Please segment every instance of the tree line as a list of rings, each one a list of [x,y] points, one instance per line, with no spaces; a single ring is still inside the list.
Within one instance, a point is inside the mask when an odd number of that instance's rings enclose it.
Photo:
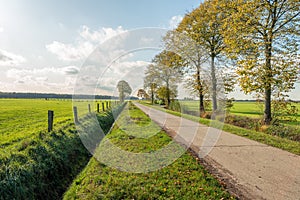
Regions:
[[[206,0],[190,13],[187,13],[176,29],[169,31],[163,38],[164,50],[155,56],[145,72],[144,87],[153,103],[155,97],[163,99],[168,107],[172,99],[177,96],[177,84],[183,81],[187,89],[199,98],[199,110],[201,115],[206,112],[205,99],[211,99],[213,112],[216,113],[221,109],[220,94],[232,92],[237,83],[245,94],[253,94],[258,98],[264,99],[264,123],[268,125],[272,120],[273,108],[278,107],[278,102],[283,103],[299,78],[300,66],[299,50],[300,0]]]
[[[65,94],[45,93],[28,93],[8,92],[0,92],[0,98],[18,98],[23,99],[21,98],[32,99],[48,99],[46,100],[53,99],[73,99],[71,98],[80,99],[102,99],[113,100],[117,100],[120,98],[116,96],[104,95],[90,95],[78,94],[74,95],[70,94]],[[136,100],[137,98],[133,96],[129,96],[129,95],[123,98],[128,99]]]

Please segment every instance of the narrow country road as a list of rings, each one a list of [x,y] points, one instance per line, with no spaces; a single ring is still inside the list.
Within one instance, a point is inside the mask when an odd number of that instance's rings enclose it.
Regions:
[[[198,157],[203,157],[203,162],[210,171],[226,183],[228,190],[237,195],[242,199],[257,199],[300,200],[300,156],[263,144],[213,128],[185,119],[136,103],[133,103],[149,116],[154,121],[166,130],[173,138],[179,142],[189,145],[192,151],[197,153]]]

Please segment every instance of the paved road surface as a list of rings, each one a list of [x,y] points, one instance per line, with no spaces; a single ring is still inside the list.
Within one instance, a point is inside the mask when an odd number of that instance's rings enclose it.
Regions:
[[[226,183],[232,193],[239,195],[241,199],[257,199],[300,200],[300,156],[275,148],[232,134],[202,125],[198,123],[162,112],[137,103],[134,104],[136,105],[162,127],[178,141],[190,146],[193,151],[197,153],[199,157],[204,157],[203,161],[212,172]]]

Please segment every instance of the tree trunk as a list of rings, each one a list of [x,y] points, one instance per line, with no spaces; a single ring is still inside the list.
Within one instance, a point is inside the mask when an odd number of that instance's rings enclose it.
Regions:
[[[170,98],[170,92],[169,85],[168,81],[166,86],[167,92],[167,107],[168,109],[171,101]]]
[[[265,103],[264,118],[264,122],[266,125],[270,125],[272,120],[271,111],[271,89],[267,87],[265,89]]]
[[[205,95],[201,94],[199,96],[200,101],[199,99],[199,108],[200,114],[199,112],[200,117],[203,116],[204,112],[205,114],[204,100],[204,96]]]
[[[266,78],[265,87],[265,103],[264,118],[264,122],[266,125],[270,125],[272,120],[271,109],[271,92],[272,94],[271,85],[272,74],[271,61],[272,51],[272,47],[271,42],[273,41],[267,41],[266,44],[265,51],[266,61],[265,68],[266,66],[265,73]]]
[[[151,90],[151,100],[153,106],[154,104],[154,92],[152,88]]]
[[[120,95],[120,102],[123,103],[124,102],[125,96],[123,92],[121,92]]]
[[[217,108],[217,84],[215,68],[215,57],[216,57],[213,53],[211,56],[211,70],[212,86],[212,98],[213,108],[213,112],[217,110],[218,106]]]
[[[201,117],[205,112],[204,101],[203,86],[201,83],[200,71],[200,67],[198,67],[197,70],[197,75],[196,73],[197,77],[196,79],[197,81],[197,86],[199,94],[199,116]]]

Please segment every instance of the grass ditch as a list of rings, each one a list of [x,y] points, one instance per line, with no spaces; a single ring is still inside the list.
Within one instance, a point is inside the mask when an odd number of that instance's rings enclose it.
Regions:
[[[90,159],[90,155],[83,145],[73,122],[65,123],[60,127],[49,133],[45,131],[34,133],[30,137],[15,143],[7,148],[2,148],[0,155],[0,199],[45,199],[43,200],[61,199],[63,194],[76,176],[86,165]],[[105,113],[97,114],[98,121],[103,129],[108,131],[114,121],[112,110]],[[115,114],[122,110],[122,105],[114,110]]]
[[[199,160],[186,152],[182,156],[170,165],[159,170],[146,173],[135,173],[123,172],[100,163],[93,157],[86,167],[77,177],[73,182],[71,186],[64,196],[64,200],[75,199],[112,199],[116,200],[121,199],[211,199],[234,199],[215,178],[211,175],[199,164]],[[122,149],[129,152],[140,153],[147,153],[155,151],[168,144],[172,139],[155,124],[148,125],[153,122],[141,111],[131,103],[125,107],[119,118],[109,133],[104,140],[108,139]],[[140,126],[141,130],[133,129],[136,125]],[[157,131],[154,135],[150,127]]]
[[[291,140],[286,138],[283,138],[277,135],[271,135],[264,132],[257,131],[239,127],[225,123],[223,124],[215,119],[213,124],[211,119],[201,118],[187,114],[185,114],[178,112],[162,108],[159,106],[154,106],[144,102],[138,102],[141,103],[147,106],[166,112],[170,114],[188,119],[205,125],[210,126],[221,129],[224,131],[254,140],[280,149],[285,150],[291,153],[293,153],[297,155],[300,155],[300,142]],[[275,132],[277,131],[276,129]]]

